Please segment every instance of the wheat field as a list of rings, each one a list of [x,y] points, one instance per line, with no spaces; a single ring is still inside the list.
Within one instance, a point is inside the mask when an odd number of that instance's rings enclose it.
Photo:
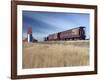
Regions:
[[[55,67],[65,67],[69,66],[67,67],[72,66],[82,66],[89,65],[89,40],[80,40],[76,41],[50,41],[44,42],[30,43],[24,42],[23,45],[23,49],[22,60],[23,58],[22,62],[23,64],[22,63],[23,68],[27,69],[28,68],[40,68]]]

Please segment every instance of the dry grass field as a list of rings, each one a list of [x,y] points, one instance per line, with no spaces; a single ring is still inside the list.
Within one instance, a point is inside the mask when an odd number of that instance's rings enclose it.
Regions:
[[[79,41],[80,40],[76,41],[50,41],[46,42],[30,43],[24,42],[23,45],[23,68],[40,68],[55,67],[60,67],[75,66],[80,66],[89,65],[89,40],[83,40]]]

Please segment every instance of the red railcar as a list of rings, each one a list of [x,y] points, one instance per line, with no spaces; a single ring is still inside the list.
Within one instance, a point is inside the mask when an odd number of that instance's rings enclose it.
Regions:
[[[86,27],[79,27],[77,28],[76,28],[68,30],[61,32],[60,33],[60,40],[68,40],[72,39],[70,40],[81,39],[79,40],[83,39],[84,41],[86,36],[85,35],[85,29],[84,28]]]
[[[55,34],[51,34],[48,36],[48,40],[58,40],[58,33],[53,33]]]

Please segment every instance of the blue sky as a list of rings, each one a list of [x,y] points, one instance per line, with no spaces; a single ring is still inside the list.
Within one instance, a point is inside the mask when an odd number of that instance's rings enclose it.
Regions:
[[[90,22],[89,18],[90,20],[89,16],[90,18],[89,14],[85,13],[84,14],[82,13],[69,13],[65,12],[67,13],[63,12],[44,12],[28,11],[23,11],[22,16],[23,14],[22,18],[23,16],[23,22],[22,20],[23,24],[23,38],[27,37],[27,31],[28,27],[32,27],[32,29],[33,33],[32,33],[34,38],[40,41],[42,41],[44,37],[48,36],[50,34],[66,30],[73,28],[75,28],[81,26],[85,26],[86,28],[86,38],[89,38],[90,30],[89,32],[90,28],[90,27],[89,21]]]

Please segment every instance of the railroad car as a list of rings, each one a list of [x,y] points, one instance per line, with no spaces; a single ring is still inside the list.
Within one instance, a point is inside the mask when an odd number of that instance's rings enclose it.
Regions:
[[[59,38],[58,37],[58,33],[53,33],[55,34],[51,34],[48,36],[48,40],[58,40]]]
[[[85,36],[86,38],[85,33],[85,27],[80,27],[76,28],[68,30],[61,32],[60,33],[60,40],[77,40],[77,39],[81,40],[85,40]]]

